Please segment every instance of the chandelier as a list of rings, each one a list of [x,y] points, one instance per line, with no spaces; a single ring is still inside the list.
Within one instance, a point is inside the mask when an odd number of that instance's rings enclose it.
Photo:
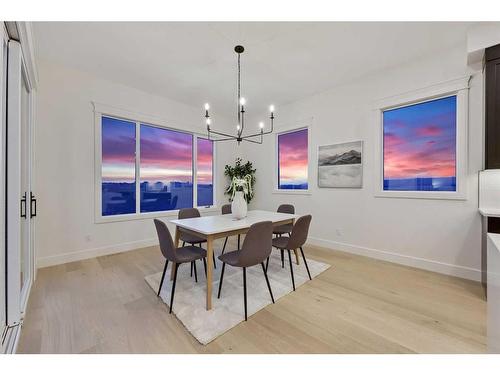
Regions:
[[[245,116],[245,98],[241,96],[241,86],[240,77],[241,73],[240,56],[244,51],[244,47],[238,44],[234,49],[238,56],[237,63],[238,76],[237,81],[237,119],[236,134],[234,135],[229,134],[211,129],[211,121],[209,113],[210,106],[207,102],[205,105],[205,114],[208,137],[208,139],[216,142],[221,141],[236,140],[239,144],[243,141],[260,144],[263,144],[263,136],[273,132],[274,112],[274,107],[272,104],[269,108],[270,114],[270,129],[267,131],[264,130],[264,123],[260,121],[259,125],[260,131],[247,135],[243,135],[245,124],[244,118]],[[212,139],[210,135],[217,135],[218,137]]]

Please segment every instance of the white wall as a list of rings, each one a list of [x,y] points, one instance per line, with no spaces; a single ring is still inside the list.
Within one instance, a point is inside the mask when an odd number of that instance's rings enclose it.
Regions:
[[[374,163],[373,103],[382,98],[403,93],[473,73],[466,66],[467,57],[465,44],[440,54],[383,71],[329,91],[277,108],[277,127],[302,125],[301,119],[313,118],[310,139],[313,157],[310,180],[311,195],[288,195],[270,193],[274,190],[275,146],[273,137],[267,138],[264,146],[244,145],[242,149],[245,157],[254,162],[257,169],[256,198],[252,204],[254,208],[275,210],[280,203],[293,203],[300,214],[311,213],[313,218],[310,236],[311,243],[473,279],[480,280],[480,256],[481,222],[478,212],[478,170],[482,169],[483,151],[483,127],[482,108],[483,84],[481,72],[475,72],[470,84],[469,113],[468,199],[464,201],[384,198],[374,198],[374,181],[373,172],[377,167]],[[317,145],[349,141],[359,139],[364,141],[363,189],[318,189],[316,181]],[[369,65],[369,55],[365,61]]]
[[[94,211],[94,124],[93,101],[169,120],[173,127],[193,131],[203,131],[203,117],[202,102],[199,108],[189,107],[180,103],[97,78],[83,72],[52,64],[45,61],[39,61],[39,88],[37,96],[37,114],[35,134],[35,159],[34,164],[36,193],[38,197],[38,214],[36,226],[36,249],[38,266],[46,266],[149,245],[157,242],[152,219],[99,224],[95,224]],[[233,160],[234,144],[221,143],[217,149],[217,167],[218,201],[223,200],[223,166]],[[225,119],[219,118],[217,124],[227,125]]]

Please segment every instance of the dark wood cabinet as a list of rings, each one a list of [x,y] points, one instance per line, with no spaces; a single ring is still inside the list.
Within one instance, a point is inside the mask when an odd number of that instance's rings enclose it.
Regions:
[[[485,74],[485,111],[486,116],[485,120],[486,126],[485,133],[486,137],[485,142],[486,147],[485,154],[485,169],[500,169],[500,45],[486,49],[485,54],[486,65]]]
[[[500,44],[486,49],[485,54],[485,169],[500,169]],[[500,233],[500,218],[489,217],[485,222],[486,228],[483,228],[483,232]],[[486,241],[484,237],[482,247],[482,257],[481,261],[482,271],[482,282],[486,291],[486,266],[487,262]]]

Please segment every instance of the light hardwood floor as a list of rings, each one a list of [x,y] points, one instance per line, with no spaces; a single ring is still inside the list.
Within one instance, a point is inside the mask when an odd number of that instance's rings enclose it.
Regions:
[[[481,287],[478,283],[332,250],[309,247],[305,249],[306,256],[334,265],[330,269],[278,301],[262,310],[206,346],[200,345],[157,297],[144,280],[144,276],[161,271],[164,264],[157,246],[144,249],[41,269],[32,291],[18,349],[18,353],[482,353],[486,352],[486,305]],[[216,242],[215,247],[220,254],[221,242]],[[178,272],[190,272],[186,266]]]

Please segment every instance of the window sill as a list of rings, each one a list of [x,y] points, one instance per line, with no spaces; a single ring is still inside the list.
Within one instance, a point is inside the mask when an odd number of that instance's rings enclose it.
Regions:
[[[134,214],[106,216],[95,217],[95,224],[101,224],[108,223],[129,221],[138,220],[148,220],[156,218],[177,218],[178,216],[179,210],[171,210],[173,211],[153,212]],[[220,213],[220,210],[218,206],[212,206],[208,208],[206,207],[198,207],[199,210],[203,217],[207,213],[213,214],[214,213]]]
[[[288,190],[284,189],[274,189],[272,193],[274,194],[291,195],[307,195],[305,196],[312,195],[312,194],[311,190],[307,189],[308,190],[296,190],[292,189]]]
[[[467,200],[465,193],[457,192],[437,192],[431,191],[427,192],[423,191],[418,192],[416,191],[379,191],[374,194],[375,197],[382,198],[389,198],[412,199],[422,199],[445,200]]]

